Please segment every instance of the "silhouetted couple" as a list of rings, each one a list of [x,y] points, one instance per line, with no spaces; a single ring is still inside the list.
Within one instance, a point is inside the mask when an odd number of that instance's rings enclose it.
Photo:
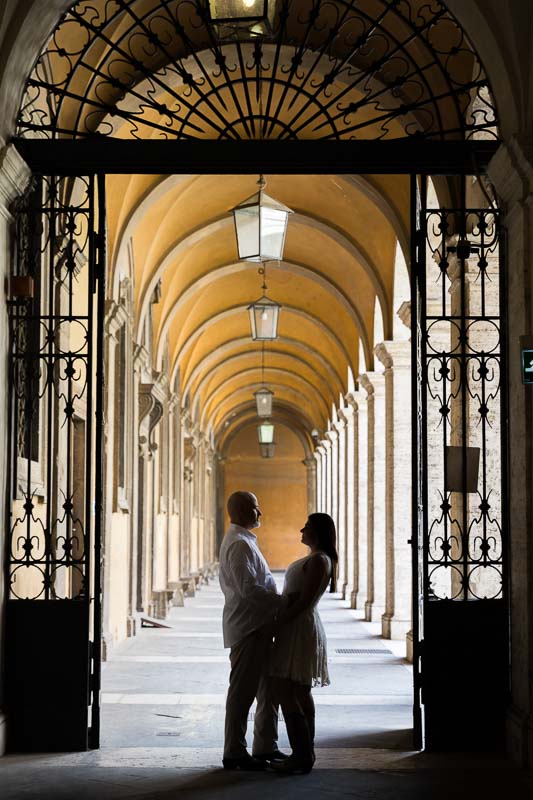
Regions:
[[[252,530],[260,526],[261,513],[256,495],[239,490],[229,497],[227,507],[231,523],[222,543],[220,554],[220,584],[225,597],[223,616],[224,647],[230,648],[231,671],[226,706],[223,768],[256,771],[270,767],[276,771],[288,774],[310,772],[314,763],[315,708],[311,690],[314,685],[329,685],[326,636],[316,607],[328,585],[334,586],[337,561],[335,526],[331,516],[321,513],[311,514],[301,531],[301,541],[310,548],[310,554],[288,566],[282,595],[278,594],[276,584]],[[278,709],[281,704],[292,752],[289,757],[278,749]],[[247,720],[253,700],[257,699],[252,756],[246,747]]]

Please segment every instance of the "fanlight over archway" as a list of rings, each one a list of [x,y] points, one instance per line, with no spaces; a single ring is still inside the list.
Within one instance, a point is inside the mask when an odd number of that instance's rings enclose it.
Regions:
[[[28,80],[18,122],[19,137],[78,138],[97,135],[146,139],[392,139],[411,136],[439,139],[497,138],[497,120],[487,78],[479,59],[458,23],[439,0],[278,0],[272,40],[219,44],[207,22],[205,0],[80,0],[64,15]]]

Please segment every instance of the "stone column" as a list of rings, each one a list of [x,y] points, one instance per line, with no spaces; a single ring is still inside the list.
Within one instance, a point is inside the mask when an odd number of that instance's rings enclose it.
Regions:
[[[6,286],[12,271],[13,254],[12,249],[13,239],[12,234],[13,220],[11,209],[13,202],[24,193],[32,175],[29,168],[12,145],[0,149],[0,280],[2,287]],[[5,388],[8,384],[8,371],[10,341],[8,315],[5,292],[1,292],[0,301],[0,380]],[[0,445],[4,454],[8,452],[9,433],[8,392],[3,391],[0,400]],[[0,570],[0,666],[3,662],[3,614],[7,593],[5,582],[5,570]],[[9,500],[6,496],[8,463],[5,457],[0,460],[0,502],[3,510]],[[6,719],[0,710],[0,755],[4,752],[6,735]],[[6,527],[3,523],[0,527],[0,551],[3,556],[6,552]],[[4,685],[2,673],[0,675],[0,709],[3,702],[1,689]],[[0,139],[0,148],[3,143]]]
[[[327,486],[328,482],[327,459],[327,454],[322,442],[318,448],[320,454],[321,466],[321,511],[326,514],[327,508]]]
[[[117,443],[114,435],[115,419],[116,392],[121,390],[115,384],[115,360],[121,356],[117,351],[120,329],[126,323],[128,316],[124,305],[109,299],[106,303],[104,322],[104,345],[105,349],[104,357],[106,381],[104,403],[105,401],[104,451],[105,455],[104,468],[104,488],[102,562],[102,594],[103,598],[102,611],[102,660],[106,662],[113,645],[113,633],[110,625],[112,572],[113,564],[111,556],[112,550],[112,538],[114,534],[113,512],[117,510],[117,484],[115,472]],[[128,629],[133,627],[130,610]],[[132,563],[128,557],[128,566]],[[120,566],[124,570],[124,563]]]
[[[345,425],[345,462],[344,466],[345,484],[345,506],[344,525],[345,531],[344,574],[344,582],[341,588],[343,599],[351,600],[351,594],[354,589],[354,572],[355,568],[354,557],[354,546],[357,533],[357,523],[355,511],[357,502],[357,460],[356,456],[357,448],[357,407],[351,395],[347,395],[346,400],[348,404],[341,412]]]
[[[511,662],[511,699],[507,721],[507,746],[511,756],[525,766],[533,767],[533,536],[533,505],[531,501],[531,476],[533,472],[533,387],[523,385],[518,345],[520,335],[533,335],[533,250],[533,149],[530,141],[514,138],[500,146],[489,167],[489,173],[503,206],[505,226],[507,230],[508,330],[509,351],[508,393],[509,401],[509,438],[511,454],[509,465],[508,509],[510,550]]]
[[[358,390],[351,395],[357,410],[357,435],[355,439],[357,449],[355,474],[357,483],[356,498],[356,536],[354,544],[354,586],[351,596],[351,607],[364,610],[367,597],[367,558],[368,512],[368,408],[365,391]]]
[[[346,421],[341,409],[339,412],[338,421],[334,423],[334,427],[337,434],[337,481],[338,485],[337,496],[337,515],[336,519],[337,539],[337,545],[339,558],[337,580],[337,591],[343,593],[346,583],[346,556],[347,552],[346,531]]]
[[[316,466],[315,470],[316,480],[315,489],[316,505],[315,510],[320,512],[322,509],[322,462],[320,452],[316,449],[313,454],[315,461]]]
[[[411,346],[409,342],[400,342],[387,341],[377,346],[375,352],[378,358],[385,367],[386,441],[386,538],[387,548],[386,579],[387,587],[385,612],[382,619],[382,633],[385,638],[404,639],[411,627],[412,585],[411,548],[409,541],[411,537]]]
[[[317,510],[316,505],[317,466],[317,462],[314,456],[304,459],[302,462],[306,468],[307,488],[307,515],[313,513]]]
[[[365,618],[370,621],[381,621],[385,608],[386,580],[386,546],[385,542],[386,516],[386,482],[385,477],[386,465],[385,442],[386,435],[385,408],[385,380],[383,372],[374,371],[361,376],[361,382],[367,392],[368,414],[368,595],[365,610]]]
[[[339,492],[338,465],[338,433],[336,429],[332,428],[326,434],[327,438],[331,444],[329,453],[331,481],[331,494],[329,514],[333,519],[338,530],[338,514]]]
[[[324,473],[326,477],[325,486],[324,512],[332,515],[332,469],[331,446],[331,439],[325,437],[321,443],[324,453]]]

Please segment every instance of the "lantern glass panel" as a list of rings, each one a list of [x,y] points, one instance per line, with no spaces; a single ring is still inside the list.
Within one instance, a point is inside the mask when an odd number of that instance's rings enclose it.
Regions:
[[[233,209],[239,257],[242,260],[259,263],[270,260],[282,260],[288,217],[291,210],[260,190]]]
[[[269,390],[265,388],[258,391],[255,394],[257,413],[259,417],[270,417],[272,413],[272,403],[273,393]]]
[[[281,260],[283,255],[285,236],[288,219],[288,212],[270,207],[262,207],[260,220],[261,224],[260,229],[260,250],[261,260]]]
[[[258,436],[260,444],[272,444],[274,439],[274,425],[270,423],[264,423],[258,426]]]
[[[239,259],[255,262],[261,262],[260,251],[260,207],[258,205],[242,208],[235,208],[234,213]]]

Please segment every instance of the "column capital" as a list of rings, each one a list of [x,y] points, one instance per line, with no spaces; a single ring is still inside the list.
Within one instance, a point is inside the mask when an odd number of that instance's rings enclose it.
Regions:
[[[123,303],[118,303],[110,298],[105,304],[105,309],[104,324],[106,333],[115,339],[118,332],[128,320],[128,314]]]
[[[340,409],[338,413],[341,420],[343,420],[344,426],[348,425],[353,419],[354,415],[356,409],[352,403],[348,403],[348,405]]]
[[[347,401],[348,406],[354,414],[358,409],[358,404],[360,400],[358,396],[360,391],[356,391],[351,391],[346,393],[345,397],[346,403]]]
[[[330,439],[324,438],[319,442],[318,448],[316,449],[322,448],[323,452],[327,455],[327,454],[331,449],[331,447],[332,443]],[[327,437],[327,432],[326,435]]]
[[[337,437],[345,430],[346,424],[346,420],[343,415],[342,410],[338,410],[338,418],[336,422],[332,423],[334,429],[336,433]]]
[[[497,192],[507,206],[522,202],[533,190],[533,141],[513,136],[508,142],[502,143],[491,160],[488,167],[488,174]]]
[[[133,352],[133,362],[134,370],[137,371],[148,370],[150,363],[150,356],[147,350],[143,345],[134,343]]]
[[[316,470],[316,459],[313,455],[313,457],[306,458],[302,460],[302,464],[305,466],[308,471],[311,471]]]
[[[9,212],[10,207],[15,199],[24,193],[28,185],[31,178],[31,170],[13,145],[9,145],[0,150],[0,205],[4,210]]]
[[[380,371],[370,371],[359,376],[359,380],[367,394],[367,398],[371,397],[371,396],[384,394],[385,388],[385,379],[384,372]]]
[[[384,366],[386,370],[393,369],[405,369],[411,367],[411,343],[407,341],[391,341],[383,342],[377,345],[374,350],[375,354],[379,360]]]
[[[401,304],[396,313],[398,317],[405,326],[411,331],[411,301],[405,301],[401,303]]]
[[[337,441],[338,437],[338,431],[333,427],[326,431],[325,435],[329,441],[330,442],[330,446],[334,444]]]

